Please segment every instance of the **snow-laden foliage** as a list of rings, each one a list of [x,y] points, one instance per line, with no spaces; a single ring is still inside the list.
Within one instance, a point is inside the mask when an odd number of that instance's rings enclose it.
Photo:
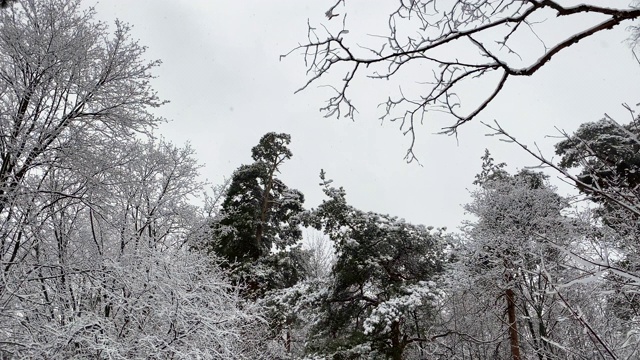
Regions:
[[[251,261],[270,254],[273,248],[284,250],[289,246],[294,245],[302,239],[299,216],[303,211],[304,196],[297,190],[288,188],[276,175],[284,161],[291,158],[292,154],[287,146],[290,142],[290,136],[286,134],[267,133],[260,140],[259,144],[252,149],[254,163],[240,166],[233,174],[221,209],[220,216],[212,225],[215,239],[208,244],[208,248],[231,262]]]
[[[616,328],[610,321],[602,291],[603,278],[584,279],[580,263],[571,254],[581,250],[585,255],[589,252],[590,224],[577,216],[568,214],[568,201],[555,193],[543,174],[524,170],[515,175],[508,174],[501,164],[494,164],[488,152],[484,156],[483,170],[476,180],[479,188],[472,192],[473,201],[465,208],[478,219],[466,225],[463,235],[455,242],[452,251],[454,261],[448,269],[445,282],[447,291],[439,313],[441,324],[429,351],[435,356],[461,358],[476,356],[483,358],[517,358],[578,359],[605,353],[619,345],[618,338],[611,329]]]
[[[609,340],[611,352],[623,356],[632,357],[637,356],[638,337],[636,332],[640,319],[638,315],[639,305],[638,292],[640,284],[640,262],[638,240],[640,233],[638,222],[640,218],[639,165],[638,150],[640,146],[638,126],[638,118],[634,116],[629,124],[619,124],[607,115],[603,120],[583,124],[571,135],[566,134],[566,139],[556,144],[556,153],[562,156],[560,165],[569,168],[578,168],[581,172],[575,179],[577,188],[597,205],[583,216],[591,226],[586,238],[587,244],[580,249],[568,252],[582,275],[573,281],[565,281],[564,286],[568,286],[574,283],[602,282],[600,297],[605,301],[604,307],[615,322],[608,324],[610,331],[604,334]]]
[[[190,201],[201,193],[203,184],[197,180],[198,166],[189,147],[181,148],[148,136],[159,121],[148,110],[161,104],[149,84],[156,62],[146,63],[142,58],[145,49],[129,39],[127,26],[117,23],[111,34],[104,25],[93,20],[93,10],[82,11],[75,0],[24,0],[0,12],[0,250],[0,358],[35,358],[58,359],[83,358],[181,358],[270,359],[276,357],[263,337],[265,324],[255,304],[244,303],[213,260],[188,250],[202,233],[203,213]]]
[[[113,358],[173,357],[178,358],[257,358],[257,348],[265,346],[260,334],[265,332],[266,326],[255,306],[241,302],[238,294],[221,272],[212,266],[211,259],[189,252],[184,244],[199,226],[199,212],[187,200],[202,188],[195,180],[197,166],[189,149],[181,149],[162,143],[134,143],[120,143],[124,154],[115,153],[113,158],[102,156],[100,166],[103,170],[89,179],[85,177],[86,168],[74,169],[79,163],[70,164],[66,170],[57,169],[42,181],[41,190],[46,195],[34,196],[26,209],[14,205],[16,211],[34,211],[30,221],[18,225],[23,247],[20,262],[5,265],[4,285],[0,297],[7,331],[1,334],[4,354],[21,357],[62,359],[79,356]],[[83,196],[62,196],[67,188],[80,189]]]
[[[32,289],[28,302],[26,294],[12,303],[5,313],[2,338],[6,345],[3,350],[6,355],[33,358],[64,359],[81,357],[119,359],[144,358],[177,358],[181,359],[204,358],[257,358],[256,349],[261,346],[258,339],[246,335],[262,330],[264,325],[255,307],[242,305],[236,292],[220,272],[212,271],[208,260],[197,254],[176,252],[168,253],[147,248],[135,254],[129,254],[113,259],[102,259],[101,263],[65,272],[65,284],[42,280],[50,300],[39,298],[37,289]]]
[[[511,175],[487,153],[466,210],[476,218],[454,236],[389,215],[362,211],[346,203],[346,192],[321,175],[326,200],[315,210],[304,210],[304,195],[278,179],[282,163],[291,158],[289,134],[268,132],[252,150],[253,163],[239,167],[228,182],[206,196],[202,207],[193,204],[203,191],[194,154],[190,147],[177,147],[152,135],[159,121],[149,111],[162,103],[149,85],[156,62],[143,61],[144,48],[130,39],[128,26],[117,22],[112,30],[93,20],[93,10],[81,11],[78,0],[20,0],[0,8],[0,358],[209,359],[564,359],[637,358],[640,333],[638,220],[640,216],[637,119],[625,126],[608,119],[584,125],[557,146],[561,167],[579,167],[582,174],[572,179],[596,206],[577,211],[549,185],[546,175],[526,170]],[[323,233],[317,240],[301,244],[303,224]],[[624,13],[604,8],[577,7],[584,10]]]
[[[322,322],[322,314],[319,310],[329,296],[329,290],[331,283],[331,278],[326,277],[322,278],[310,278],[302,281],[290,287],[268,292],[259,302],[266,311],[275,337],[280,337],[287,352],[294,358],[304,357],[307,344],[312,338],[313,328]]]
[[[419,281],[418,283],[403,288],[400,295],[379,303],[375,307],[364,321],[363,326],[365,335],[380,333],[388,333],[392,331],[391,327],[395,322],[399,322],[401,317],[405,314],[410,314],[424,306],[432,305],[438,297],[435,282],[431,281]]]
[[[306,255],[300,248],[299,243],[302,239],[301,216],[304,211],[304,195],[299,191],[288,187],[276,176],[283,162],[291,157],[292,153],[287,147],[290,142],[290,136],[286,134],[266,133],[252,150],[254,163],[241,166],[234,171],[221,206],[218,216],[210,221],[210,238],[199,244],[198,248],[223,258],[236,284],[245,286],[244,295],[253,299],[263,296],[267,291],[291,286],[301,279]]]
[[[434,279],[441,270],[443,241],[440,232],[421,226],[414,225],[392,216],[360,211],[347,204],[344,190],[331,187],[322,173],[325,194],[329,197],[310,216],[308,221],[325,232],[334,241],[336,250],[336,261],[333,267],[331,286],[321,308],[322,315],[313,329],[313,334],[307,348],[308,353],[345,358],[355,357],[372,358],[386,357],[400,359],[418,349],[421,342],[426,341],[424,333],[428,327],[432,309],[439,296],[439,291]]]

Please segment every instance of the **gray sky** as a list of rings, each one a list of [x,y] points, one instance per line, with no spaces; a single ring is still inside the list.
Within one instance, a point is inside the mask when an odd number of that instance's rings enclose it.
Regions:
[[[468,201],[474,175],[479,172],[484,148],[489,148],[497,161],[507,162],[512,170],[537,163],[515,146],[484,135],[487,131],[479,122],[496,120],[519,139],[530,144],[536,141],[547,155],[552,156],[554,140],[544,135],[557,135],[555,126],[572,132],[580,123],[599,120],[605,112],[622,122],[630,120],[621,103],[638,104],[640,67],[626,42],[628,24],[589,38],[561,53],[532,77],[513,80],[476,121],[461,128],[458,138],[433,134],[452,120],[437,114],[418,130],[416,153],[423,166],[402,161],[409,142],[393,123],[379,123],[376,105],[386,99],[389,89],[382,83],[369,83],[359,88],[359,114],[355,122],[347,119],[324,118],[318,110],[324,103],[328,90],[314,86],[301,93],[293,94],[306,80],[302,56],[291,55],[280,62],[279,57],[306,39],[307,19],[318,25],[332,2],[303,0],[214,0],[103,0],[95,5],[99,19],[112,23],[116,18],[133,25],[132,36],[148,47],[147,58],[163,60],[154,85],[161,98],[172,101],[155,113],[172,121],[159,129],[158,134],[178,144],[191,143],[204,167],[201,174],[212,183],[219,183],[241,164],[250,162],[250,150],[264,133],[271,131],[291,133],[293,157],[283,168],[282,180],[306,194],[307,206],[317,206],[323,198],[317,175],[322,167],[337,185],[344,186],[351,204],[359,208],[399,216],[415,223],[456,228],[463,216],[461,205]],[[350,5],[360,10],[349,15],[349,24],[377,29],[386,22],[384,10],[369,0],[351,0]],[[557,24],[551,20],[539,31],[550,37],[593,22],[593,18],[583,18],[568,24]],[[530,39],[522,39],[520,51],[539,57],[540,44]],[[472,97],[482,92],[480,88],[467,94]]]

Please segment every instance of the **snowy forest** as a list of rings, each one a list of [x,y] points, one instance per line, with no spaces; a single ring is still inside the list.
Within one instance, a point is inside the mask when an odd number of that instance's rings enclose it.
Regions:
[[[298,140],[283,132],[268,132],[247,152],[252,160],[226,175],[227,181],[213,186],[200,179],[201,164],[192,148],[171,143],[155,132],[162,119],[153,112],[166,103],[151,86],[160,61],[146,61],[145,46],[132,38],[128,23],[107,24],[96,19],[95,10],[76,0],[17,0],[0,2],[0,359],[513,359],[640,359],[640,119],[629,104],[627,122],[604,116],[558,138],[553,155],[519,141],[500,122],[488,123],[486,129],[540,166],[513,171],[489,150],[477,155],[478,175],[468,181],[471,201],[463,207],[471,219],[450,230],[437,224],[415,224],[393,215],[355,208],[337,176],[318,167],[318,187],[325,197],[320,206],[306,206],[304,194],[283,182],[283,167],[294,155],[291,145]],[[409,140],[421,136],[419,123],[432,111],[444,112],[453,120],[441,136],[454,135],[485,110],[512,78],[532,76],[561,52],[595,33],[627,25],[631,54],[640,34],[632,25],[640,15],[637,7],[613,8],[590,4],[568,5],[552,0],[401,0],[378,44],[350,44],[346,7],[350,0],[328,2],[325,24],[299,29],[304,41],[282,56],[306,63],[308,86],[325,80],[333,91],[321,111],[328,117],[351,117],[359,111],[350,86],[354,81],[389,81],[420,63],[434,65],[434,71],[420,72],[425,83],[390,96],[382,105],[383,119],[399,124]],[[560,19],[586,12],[602,21],[547,46],[545,55],[530,63],[513,65],[511,44],[521,31],[529,31],[541,15]],[[465,81],[485,77],[496,80],[476,103],[457,94]],[[467,43],[473,51],[452,56],[438,50],[454,41]],[[575,189],[572,195],[561,194],[551,180],[559,177]],[[419,166],[411,141],[406,166]]]

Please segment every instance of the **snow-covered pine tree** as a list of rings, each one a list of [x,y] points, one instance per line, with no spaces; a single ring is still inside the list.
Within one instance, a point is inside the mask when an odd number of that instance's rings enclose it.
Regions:
[[[261,296],[265,291],[291,286],[301,279],[303,252],[296,246],[302,239],[301,216],[304,211],[304,195],[297,190],[288,188],[276,175],[280,172],[281,165],[292,156],[288,146],[291,138],[288,134],[266,133],[252,150],[252,157],[255,163],[240,166],[233,174],[218,217],[212,221],[212,238],[209,243],[204,245],[208,250],[223,258],[233,270],[238,282],[247,286],[247,293],[251,297]]]
[[[340,359],[365,357],[397,359],[422,357],[421,344],[430,341],[427,334],[439,292],[436,277],[442,271],[443,253],[443,236],[440,230],[412,224],[392,216],[359,210],[347,204],[345,190],[332,187],[322,172],[321,176],[325,193],[328,197],[313,213],[310,218],[312,224],[326,233],[334,242],[336,250],[336,260],[333,267],[331,285],[321,304],[320,315],[306,351]]]

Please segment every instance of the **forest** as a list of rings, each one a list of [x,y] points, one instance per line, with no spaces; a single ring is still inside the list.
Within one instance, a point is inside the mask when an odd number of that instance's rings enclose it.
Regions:
[[[318,187],[325,197],[320,206],[306,206],[304,194],[283,181],[284,164],[292,158],[296,139],[286,132],[268,132],[247,152],[251,160],[228,175],[226,181],[211,187],[198,176],[203,166],[191,146],[177,146],[154,132],[164,120],[153,112],[165,104],[151,85],[161,61],[146,61],[146,48],[132,37],[130,24],[98,22],[94,9],[81,5],[81,0],[13,0],[0,3],[0,359],[460,359],[640,359],[640,120],[633,105],[625,105],[629,120],[621,123],[609,116],[586,123],[557,139],[554,158],[517,139],[499,122],[485,123],[486,129],[541,165],[512,171],[488,150],[477,155],[478,174],[468,182],[472,200],[463,207],[472,218],[455,229],[409,222],[399,217],[355,207],[334,175],[318,167]],[[350,0],[338,0],[327,6],[326,23],[300,30],[307,39],[282,56],[306,63],[308,81],[300,90],[325,80],[333,91],[321,110],[328,117],[354,117],[359,106],[351,91],[351,83],[389,81],[420,63],[434,65],[434,71],[415,73],[423,87],[410,87],[382,101],[383,119],[397,123],[411,141],[405,160],[418,162],[413,146],[426,113],[445,112],[452,120],[440,136],[454,135],[484,112],[512,78],[532,76],[562,52],[590,36],[618,26],[629,26],[630,54],[640,34],[632,24],[640,15],[638,7],[609,8],[590,4],[568,5],[552,0],[403,0],[389,17],[389,28],[378,44],[353,44],[344,7]],[[532,31],[540,16],[561,19],[586,12],[600,21],[546,46],[545,54],[528,64],[514,63],[511,44],[521,31]],[[458,95],[465,81],[485,77],[495,82],[479,101]],[[452,42],[465,42],[473,51],[469,57],[440,51]],[[550,179],[558,175],[574,188],[575,195],[562,195]]]

